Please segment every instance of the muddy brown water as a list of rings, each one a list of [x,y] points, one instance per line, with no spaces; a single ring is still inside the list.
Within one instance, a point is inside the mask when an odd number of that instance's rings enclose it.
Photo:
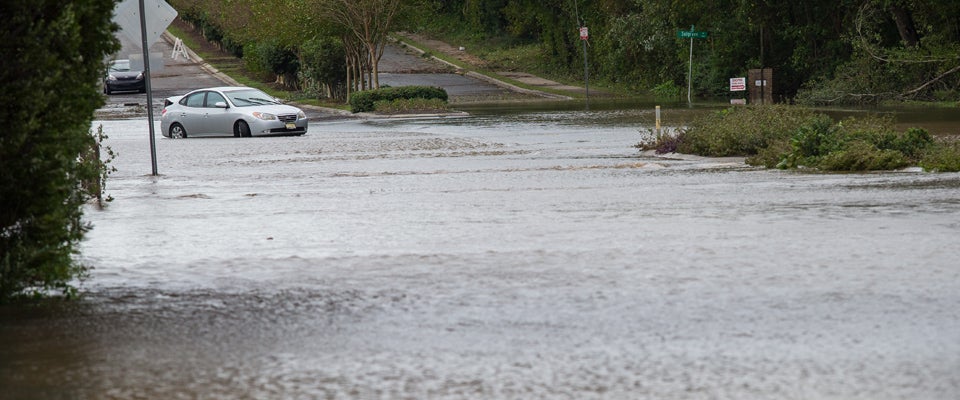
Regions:
[[[914,170],[860,174],[817,174],[753,169],[734,159],[644,157],[633,148],[653,110],[594,107],[590,110],[477,110],[468,118],[317,122],[304,137],[157,140],[160,176],[151,176],[145,120],[100,121],[118,157],[107,190],[116,199],[104,210],[87,209],[85,218],[95,226],[82,246],[81,260],[93,267],[80,300],[63,305],[0,308],[0,397],[12,399],[258,398],[956,399],[960,384],[960,174],[929,174]]]

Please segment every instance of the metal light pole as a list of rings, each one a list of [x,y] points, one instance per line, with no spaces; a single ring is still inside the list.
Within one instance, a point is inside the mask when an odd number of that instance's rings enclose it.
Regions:
[[[149,47],[147,35],[144,0],[139,0],[139,11],[141,34],[144,69],[145,87],[147,98],[147,106],[149,130],[149,134],[152,168],[152,176],[158,176],[155,136],[152,91],[151,87],[150,68]]]

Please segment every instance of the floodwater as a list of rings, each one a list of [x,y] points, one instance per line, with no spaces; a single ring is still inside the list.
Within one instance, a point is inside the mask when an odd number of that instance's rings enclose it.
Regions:
[[[85,218],[95,226],[82,246],[81,260],[95,268],[81,287],[83,299],[65,305],[0,310],[0,396],[12,399],[330,398],[773,399],[957,399],[960,384],[960,174],[929,174],[913,170],[862,174],[815,174],[749,168],[738,159],[666,159],[641,156],[633,146],[652,122],[651,110],[559,111],[479,113],[467,118],[314,122],[304,137],[157,140],[159,177],[152,177],[145,120],[101,121],[110,147],[120,153],[106,191],[116,199],[104,210],[88,209]]]

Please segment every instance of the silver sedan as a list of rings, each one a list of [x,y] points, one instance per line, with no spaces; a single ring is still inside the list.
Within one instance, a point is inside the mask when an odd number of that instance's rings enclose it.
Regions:
[[[306,133],[308,121],[304,112],[299,108],[283,104],[273,97],[257,89],[246,87],[217,87],[195,90],[182,96],[167,98],[161,116],[161,132],[165,137],[180,138],[206,136],[228,136],[241,137],[277,135],[302,135]]]

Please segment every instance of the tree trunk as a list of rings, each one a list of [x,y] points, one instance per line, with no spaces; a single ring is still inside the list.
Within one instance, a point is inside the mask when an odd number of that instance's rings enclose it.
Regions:
[[[891,4],[890,10],[899,32],[901,39],[906,47],[911,48],[916,48],[919,44],[919,36],[910,10],[898,4]]]

